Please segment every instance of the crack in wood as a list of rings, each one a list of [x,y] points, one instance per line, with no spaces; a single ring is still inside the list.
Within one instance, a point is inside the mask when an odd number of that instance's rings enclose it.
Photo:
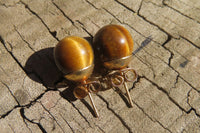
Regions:
[[[187,6],[192,6],[190,4],[186,3],[182,0],[177,0]],[[200,10],[200,8],[196,7],[192,7],[198,10]]]
[[[24,108],[24,107],[29,108],[36,103],[37,103],[38,100],[42,98],[44,94],[45,94],[49,91],[57,91],[57,89],[46,89],[48,90],[44,90],[46,91],[42,93],[33,100],[28,103],[29,104],[21,105],[19,104],[12,109],[10,110],[6,113],[2,115],[0,119],[5,117],[15,109],[19,107]]]
[[[6,46],[5,40],[1,37],[3,36],[0,36],[0,41],[3,45],[4,47],[11,56],[16,62],[25,73],[26,73],[26,71],[21,64],[13,54],[10,50],[9,52],[9,50]]]
[[[120,23],[126,25],[136,32],[143,37],[147,39],[150,37],[148,35],[148,37],[144,35],[140,32],[137,30],[132,26],[125,22],[123,22],[118,18],[116,17],[118,16],[116,16],[109,11],[105,8],[103,8],[104,10],[114,18]],[[159,44],[161,44],[152,38],[151,41],[156,43]],[[164,33],[168,35],[168,34],[164,32]],[[139,17],[140,17],[140,16],[139,15]],[[145,22],[146,22],[146,21],[145,20]],[[158,29],[159,29],[159,28],[158,27]]]
[[[104,10],[117,20],[119,23],[124,24],[120,21],[122,20],[120,20],[113,14],[105,8],[102,9]]]
[[[200,114],[198,114],[195,108],[191,105],[189,100],[190,94],[193,89],[192,88],[188,91],[187,96],[187,104],[192,108],[187,112],[186,113],[188,114],[192,111],[194,111],[196,116],[200,118]]]
[[[58,42],[60,40],[55,36],[55,34],[56,36],[55,31],[51,31],[49,27],[47,25],[38,14],[31,9],[27,4],[22,1],[20,1],[25,7],[28,11],[37,17],[47,29],[54,39],[55,38]]]
[[[28,125],[25,119],[22,117],[24,123],[30,132],[32,133],[32,131]]]
[[[93,4],[89,1],[87,0],[84,1],[86,2],[94,8],[94,9],[99,10],[99,8],[98,8]]]
[[[101,95],[97,94],[96,94],[102,101],[106,103],[107,109],[111,111],[119,120],[122,124],[129,132],[129,133],[133,133],[133,132],[129,126],[127,124],[121,117],[120,115],[115,112],[112,108],[110,108],[109,104]]]
[[[173,37],[171,35],[167,35],[167,40],[161,45],[164,46],[169,42],[171,41]],[[168,49],[168,51],[169,51],[169,50]]]
[[[12,7],[13,7],[18,4],[20,4],[20,1],[17,2],[11,5],[7,5],[4,3],[0,3],[1,5],[7,8]]]
[[[168,65],[171,66],[171,60],[173,59],[174,55],[173,53],[170,53],[170,56],[168,60]]]
[[[48,88],[44,83],[41,77],[35,72],[31,73],[34,74],[41,82],[46,89],[44,93],[41,94],[32,101],[31,101],[27,104],[22,106],[18,104],[20,103],[17,101],[18,105],[11,110],[7,112],[7,113],[3,115],[3,117],[7,116],[10,112],[13,112],[11,111],[17,107],[28,107],[35,103],[37,100],[41,98],[44,94],[50,90],[52,91],[53,90],[58,90],[56,89],[48,89]],[[20,67],[26,74],[27,76],[29,74],[24,68],[21,64],[13,54],[12,52],[7,49],[4,39],[0,36],[0,41],[11,56]],[[14,94],[13,95],[14,97]]]
[[[24,112],[24,108],[21,108],[20,110],[20,114],[24,121],[26,120],[31,123],[34,124],[36,124],[43,133],[47,133],[47,132],[40,123],[37,123],[32,120],[28,119],[25,115]]]
[[[97,126],[100,130],[101,131],[103,132],[101,133],[106,133],[101,127],[95,124],[95,126]]]
[[[190,114],[193,110],[195,114],[198,118],[200,118],[200,114],[197,113],[195,108],[191,107],[191,109],[185,113]]]
[[[145,21],[156,27],[161,31],[170,36],[172,36],[172,35],[159,26],[156,24],[148,20],[143,16],[140,14],[137,15],[139,16]]]
[[[199,49],[200,49],[200,46],[197,45],[192,42],[188,39],[182,36],[179,36],[182,38],[187,41],[195,47]]]
[[[199,118],[200,118],[200,114],[198,114],[195,108],[192,108],[192,109],[195,113],[195,115]]]
[[[14,24],[14,29],[20,37],[28,46],[34,53],[35,51],[31,46],[31,44],[27,42],[18,30],[16,26]],[[12,46],[12,45],[11,44],[11,46]]]
[[[187,96],[187,102],[191,108],[191,106],[189,102],[190,92],[191,94],[192,88],[188,91]]]
[[[0,41],[3,45],[6,50],[11,56],[14,60],[20,67],[25,73],[27,76],[29,74],[26,69],[25,69],[14,55],[12,52],[12,51],[9,50],[6,46],[5,40],[0,36]],[[44,83],[41,77],[35,72],[32,73],[35,74],[36,77],[40,80],[44,87],[48,89],[48,88]],[[13,45],[9,43],[11,46]]]
[[[84,24],[78,20],[75,21],[78,22],[81,26],[82,29],[92,38],[93,38],[93,36],[85,27],[84,29]]]
[[[153,78],[155,78],[156,77],[155,72],[151,64],[148,62],[143,61],[141,57],[137,55],[135,55],[138,60],[139,60],[151,70],[153,74]]]
[[[145,17],[141,15],[140,11],[141,10],[142,6],[142,2],[141,5],[140,10],[138,10],[138,11],[137,15],[143,19],[143,20],[156,27],[161,31],[168,35],[168,36],[172,37],[172,35],[166,31],[158,25],[150,21]],[[152,3],[151,1],[150,3]],[[142,1],[143,3],[143,0]],[[158,5],[157,4],[157,6],[158,6]],[[174,38],[175,38],[175,37],[174,36]]]
[[[12,52],[13,51],[13,47],[11,43],[9,42],[6,43],[9,45],[10,49],[10,51],[8,47],[8,51]]]
[[[61,129],[63,133],[65,133],[64,129],[62,127],[56,119],[52,113],[51,115],[51,113],[40,101],[39,103],[41,104],[45,111],[47,111],[49,115],[50,115],[60,128]],[[54,126],[54,128],[55,128],[55,127]]]
[[[171,42],[171,38],[169,39],[167,40],[169,41],[164,42],[164,44],[162,45],[164,49],[168,51],[169,53],[170,51],[170,56],[168,60],[168,66],[171,66],[171,62],[174,57],[174,53],[165,46],[166,43],[167,44],[170,40]]]
[[[138,31],[127,23],[123,22],[113,14],[105,8],[103,8],[104,10],[114,18],[121,24],[122,24],[126,25],[139,34],[144,37],[147,38],[147,37]],[[152,41],[153,41],[153,40],[152,39]]]
[[[8,125],[11,129],[13,132],[14,133],[15,133],[15,132],[11,125],[9,123]]]
[[[149,3],[153,5],[158,7],[163,8],[165,6],[161,3],[162,4],[158,3],[156,2],[158,1],[153,2],[155,1],[145,0],[144,1],[145,3]]]
[[[77,110],[75,111],[79,111],[78,112],[83,119],[87,122],[90,127],[92,127],[90,123],[87,119],[77,107],[71,102],[70,102],[72,106]]]
[[[60,97],[53,106],[49,108],[49,111],[57,105],[58,103],[62,98],[63,97]],[[50,89],[49,91],[51,91]],[[56,89],[56,91],[57,91],[57,90]],[[58,90],[58,92],[59,92],[59,91]]]
[[[0,68],[5,75],[9,77],[9,74],[5,71],[1,65],[0,63]],[[0,81],[1,81],[1,80],[0,79]]]
[[[173,36],[162,28],[158,25],[152,22],[145,17],[143,16],[138,12],[138,16],[140,17],[147,22],[154,26],[155,26],[160,30],[165,33],[170,37],[175,39],[179,39],[182,38],[186,40],[192,44],[194,46],[199,49],[200,49],[200,46],[197,45],[192,42],[188,39],[180,35],[179,34],[179,38],[177,38]],[[149,2],[150,3],[154,4],[155,3]],[[157,4],[156,6],[158,6]],[[147,3],[148,3],[148,2],[147,1]]]
[[[144,115],[148,117],[152,122],[157,123],[163,128],[172,133],[172,131],[171,131],[161,123],[157,120],[153,120],[153,118],[152,118],[145,112],[143,108],[138,105],[134,100],[132,100],[134,104],[138,107],[138,109],[142,111]],[[142,78],[141,76],[140,79]]]
[[[200,22],[197,20],[196,20],[189,16],[174,8],[170,6],[165,2],[167,0],[163,0],[162,3],[163,5],[178,13],[190,19],[191,20],[196,22],[200,24]]]
[[[14,60],[18,65],[25,73],[27,76],[28,74],[28,73],[18,60],[11,51],[10,52],[6,46],[6,44],[3,38],[0,36],[0,41],[3,45],[6,50]],[[10,45],[11,45],[11,44],[10,43]],[[37,76],[37,75],[36,74],[36,76]]]
[[[64,11],[52,0],[51,3],[52,1],[53,5],[55,5],[56,8],[62,13],[65,18],[67,18],[67,21],[68,19],[71,23],[71,24],[75,26],[73,21],[70,17],[66,15]]]
[[[6,117],[15,109],[21,106],[15,106],[14,108],[6,112],[5,114],[1,115],[0,119],[4,119]]]
[[[161,124],[158,120],[154,120],[145,112],[143,108],[138,105],[135,101],[133,101],[136,106],[150,119],[154,122],[159,122],[159,124]],[[146,77],[142,76],[140,76],[138,75],[139,80],[143,79],[141,78],[148,80],[151,84],[153,83],[149,81]],[[163,125],[160,126],[165,127]],[[154,83],[153,85],[155,86]],[[157,87],[157,86],[156,85],[156,87]],[[159,90],[160,90],[160,89],[159,88]]]
[[[139,8],[137,12],[138,15],[140,11],[144,0],[141,0]]]
[[[75,131],[74,130],[66,119],[64,119],[64,117],[60,114],[61,117],[69,127],[73,133],[75,133]]]
[[[177,82],[178,84],[179,76],[181,75],[177,75],[176,78],[175,82],[174,83],[173,87],[171,87],[168,93],[170,95],[171,90],[172,88],[176,88]]]
[[[122,22],[122,21],[109,11],[105,8],[103,8],[104,10],[112,16],[119,22],[122,24],[125,24],[126,25],[135,31],[139,34],[147,39],[149,38],[147,37],[135,29],[127,23]],[[83,27],[82,27],[84,31],[85,31],[91,36],[92,36],[84,27],[84,25],[79,21],[77,19],[77,23],[78,21]],[[164,44],[168,43],[171,39],[171,37],[169,34],[168,37],[166,41],[165,40]],[[154,71],[152,67],[151,67],[145,63],[153,72],[155,78],[155,76]],[[152,40],[154,42],[158,44],[161,44],[159,42]],[[155,58],[155,57],[146,51],[146,53],[147,53],[153,57]],[[164,61],[159,57],[157,55],[158,58],[164,62],[166,61]]]
[[[46,90],[45,92],[41,94],[32,101],[31,100],[28,104],[24,105],[20,105],[18,102],[18,100],[17,103],[19,104],[17,105],[13,108],[10,110],[6,112],[8,113],[3,114],[0,119],[3,118],[4,118],[8,115],[15,109],[19,107],[24,108],[24,107],[28,108],[35,104],[47,91],[48,91],[50,90]],[[16,99],[17,101],[17,99],[14,97]]]
[[[146,116],[152,121],[157,123],[166,130],[172,133],[172,131],[166,127],[159,121],[156,119],[155,120],[148,115],[144,110],[143,108],[138,105],[134,100],[133,102]],[[143,78],[147,80],[152,84],[157,87],[157,88],[163,92],[163,91],[165,91],[163,88],[162,90],[158,88],[160,87],[155,83],[150,80],[144,76],[139,76],[139,79],[142,79]],[[169,95],[167,95],[170,101],[172,100],[170,98]],[[164,92],[166,95],[167,93]],[[173,100],[172,103],[174,103]]]
[[[167,95],[168,99],[180,109],[180,110],[185,112],[186,113],[188,112],[183,108],[171,97],[170,96],[168,92],[164,89],[158,85],[157,84],[146,77],[144,76],[140,76],[143,78],[147,80],[152,84],[157,87],[157,89],[161,90],[161,91]],[[178,73],[178,77],[180,77],[181,78],[179,74]],[[178,82],[178,81],[177,80],[177,82]]]
[[[142,111],[144,115],[148,117],[152,122],[156,122],[157,123],[162,127],[168,131],[172,133],[172,131],[170,130],[157,120],[153,120],[144,110],[144,109],[137,104],[134,100],[132,100],[135,105]],[[135,82],[133,86],[134,86],[138,83],[140,83],[140,81],[143,77],[142,76],[138,76],[138,78],[137,82]],[[131,91],[134,87],[133,87],[129,90]]]
[[[117,0],[114,0],[115,2],[124,7],[128,10],[134,13],[135,13],[135,11],[127,6],[121,2]]]
[[[183,117],[185,112],[182,111],[181,113],[183,113],[177,117],[173,122],[174,123],[172,123],[168,126],[169,128],[175,124],[176,124],[177,121]]]
[[[170,59],[169,57],[169,61],[168,65],[171,69],[177,73],[180,78],[184,81],[191,87],[195,90],[198,91],[194,86],[184,79],[181,75],[175,68],[171,66],[171,61],[173,58],[172,56]],[[165,50],[168,50],[174,57],[174,53],[172,51],[165,47],[163,47],[167,49]]]
[[[17,99],[10,89],[9,86],[0,80],[1,83],[7,88],[9,92],[15,100],[17,102],[17,106],[21,106],[20,105]]]
[[[171,56],[169,58],[168,65],[171,69],[177,73],[179,78],[180,78],[184,81],[191,87],[195,90],[198,91],[194,86],[184,79],[181,75],[176,69],[171,66],[171,60],[173,59],[174,55],[174,53],[164,45],[163,46],[164,48],[171,53]],[[182,54],[177,51],[175,51],[179,54],[188,61],[188,59],[182,55]],[[187,41],[192,44],[193,43],[188,40],[182,37],[180,37],[186,40]],[[171,38],[178,40],[180,40],[173,37]],[[195,46],[194,44],[193,46]]]

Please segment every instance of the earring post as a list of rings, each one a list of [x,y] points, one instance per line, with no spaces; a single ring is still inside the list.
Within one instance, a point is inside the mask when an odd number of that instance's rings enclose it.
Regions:
[[[99,114],[97,110],[92,97],[90,92],[89,91],[88,95],[91,103],[96,117],[98,118],[99,116]]]
[[[125,81],[123,84],[126,91],[127,95],[130,105],[130,107],[133,107],[133,103],[131,98],[130,93],[128,89],[127,84]]]

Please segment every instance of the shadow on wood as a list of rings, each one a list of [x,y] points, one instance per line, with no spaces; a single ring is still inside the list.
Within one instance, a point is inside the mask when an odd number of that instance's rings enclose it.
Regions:
[[[39,78],[39,80],[33,77],[28,76],[33,80],[41,83],[50,89],[54,89],[55,87],[55,83],[62,79],[62,74],[58,69],[54,61],[53,54],[53,48],[47,48],[40,50],[31,55],[28,59],[24,67],[27,73],[30,74],[32,73],[36,75],[37,78]]]

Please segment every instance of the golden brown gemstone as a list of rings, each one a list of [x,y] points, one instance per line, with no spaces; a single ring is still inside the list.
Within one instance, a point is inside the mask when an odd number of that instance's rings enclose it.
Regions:
[[[96,50],[96,53],[104,63],[104,66],[109,68],[110,69],[116,69],[121,68],[127,66],[129,61],[127,61],[128,57],[129,57],[132,55],[133,49],[133,41],[130,33],[123,27],[119,25],[107,25],[100,29],[96,34],[93,41],[95,50]],[[119,61],[116,62],[116,60],[118,60],[121,59],[119,63]]]
[[[64,73],[65,77],[70,80],[79,81],[87,79],[90,74],[91,74],[93,67],[93,63],[94,57],[92,48],[88,42],[84,39],[79,37],[73,36],[68,36],[70,37],[66,37],[59,42],[54,49],[54,57],[56,64],[60,70]]]

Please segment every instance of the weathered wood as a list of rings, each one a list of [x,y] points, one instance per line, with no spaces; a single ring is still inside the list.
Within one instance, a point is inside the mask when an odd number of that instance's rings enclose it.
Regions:
[[[0,128],[2,132],[85,132],[89,133],[98,132],[167,132],[200,132],[200,44],[200,4],[199,0],[105,0],[39,0],[9,0],[11,1],[1,0],[0,5],[0,92]],[[151,37],[152,41],[145,47],[136,54],[130,64],[137,72],[139,76],[136,83],[128,83],[127,85],[130,89],[130,95],[133,102],[133,107],[129,109],[129,103],[126,94],[119,94],[114,89],[105,90],[93,95],[93,99],[100,116],[95,118],[92,106],[88,97],[82,100],[77,100],[73,95],[72,91],[75,85],[67,81],[63,81],[62,74],[55,65],[53,57],[53,48],[63,37],[72,35],[83,37],[90,42],[97,31],[106,24],[118,24],[123,26],[129,30],[134,40],[134,49],[137,49],[146,38]]]

